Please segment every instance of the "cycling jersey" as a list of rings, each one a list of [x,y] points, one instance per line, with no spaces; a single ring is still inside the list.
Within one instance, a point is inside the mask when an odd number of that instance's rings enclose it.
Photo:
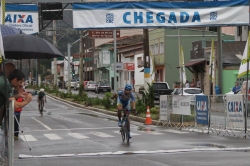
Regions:
[[[118,92],[117,105],[122,105],[124,109],[132,110],[130,108],[130,103],[131,101],[135,101],[135,98],[133,93],[131,92],[128,94],[124,94],[126,93],[122,90]]]
[[[40,100],[44,98],[44,96],[46,96],[45,92],[39,92],[38,95],[38,99]]]

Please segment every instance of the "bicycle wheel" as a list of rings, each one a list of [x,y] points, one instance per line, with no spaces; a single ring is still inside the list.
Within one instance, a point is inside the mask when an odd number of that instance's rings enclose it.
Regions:
[[[121,133],[123,143],[125,140],[125,134],[124,129],[125,128],[121,127],[120,131]]]
[[[127,145],[129,142],[129,132],[130,131],[126,130],[126,137]]]

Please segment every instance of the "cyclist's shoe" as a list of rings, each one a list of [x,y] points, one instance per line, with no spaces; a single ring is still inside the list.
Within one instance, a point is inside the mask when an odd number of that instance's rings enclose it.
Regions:
[[[121,127],[122,125],[122,124],[121,120],[118,120],[118,126]]]

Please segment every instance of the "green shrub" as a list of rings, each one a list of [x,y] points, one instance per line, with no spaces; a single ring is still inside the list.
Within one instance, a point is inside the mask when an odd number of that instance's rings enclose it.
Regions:
[[[155,106],[154,101],[154,90],[153,85],[151,85],[148,83],[147,82],[148,88],[149,89],[142,91],[142,99],[146,106],[150,106],[148,107],[153,108]]]
[[[111,96],[112,98],[113,94],[109,92],[106,92],[104,97],[103,98],[102,103],[103,105],[106,109],[110,109],[111,107]]]
[[[137,95],[136,106],[136,110],[138,114],[145,114],[146,112],[146,106],[142,99]]]
[[[97,97],[91,99],[93,99],[93,105],[101,105],[102,101],[102,100]]]
[[[150,113],[155,114],[159,114],[159,110],[156,108],[154,107],[150,109]]]
[[[94,98],[90,97],[86,99],[85,106],[92,106],[93,104],[93,99]]]

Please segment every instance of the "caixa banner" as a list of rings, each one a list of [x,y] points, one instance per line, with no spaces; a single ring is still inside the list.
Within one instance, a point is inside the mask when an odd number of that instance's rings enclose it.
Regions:
[[[21,29],[23,33],[28,34],[35,34],[39,32],[38,10],[38,6],[34,4],[6,4],[5,19],[5,25],[12,26],[18,29]],[[0,17],[1,19],[2,17],[2,16]],[[1,12],[0,14],[1,16]]]
[[[248,0],[239,0],[235,1],[224,1],[202,2],[116,2],[84,3],[73,3],[73,25],[75,29],[117,28],[127,28],[160,27],[186,27],[209,26],[226,26],[245,25],[249,25],[249,4]]]

